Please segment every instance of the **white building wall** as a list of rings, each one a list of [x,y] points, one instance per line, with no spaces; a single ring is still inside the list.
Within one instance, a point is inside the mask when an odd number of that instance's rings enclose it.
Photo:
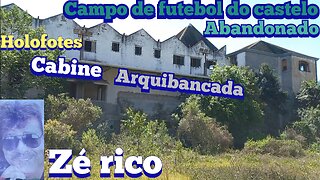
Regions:
[[[40,20],[40,25],[45,27],[45,30],[48,35],[48,38],[53,38],[57,39],[60,36],[64,38],[64,39],[69,38],[75,40],[73,39],[79,38],[78,34],[74,34],[74,29],[80,29],[81,27],[76,23],[72,20],[67,19],[61,14],[42,20]],[[80,55],[80,51],[78,50],[66,50],[64,54],[66,57],[71,58],[75,58],[79,59]]]
[[[210,49],[202,41],[192,47],[187,47],[178,39],[174,36],[163,42],[159,42],[152,38],[146,31],[142,29],[130,35],[123,35],[118,32],[109,25],[107,24],[101,24],[87,29],[92,35],[90,36],[84,36],[84,40],[92,41],[96,42],[96,52],[83,52],[83,60],[88,61],[95,61],[107,66],[122,67],[145,70],[145,71],[166,72],[171,72],[180,75],[185,75],[204,76],[204,69],[205,55],[199,49]],[[60,36],[74,39],[80,37],[74,33],[74,29],[80,29],[81,27],[71,20],[65,19],[60,15],[58,15],[41,21],[43,26],[44,25],[49,37],[56,38]],[[221,65],[226,65],[225,53],[211,52],[205,56],[207,60],[216,60]],[[80,58],[80,50],[65,51],[65,54],[69,58]],[[173,55],[184,56],[184,65],[179,65],[173,64]],[[201,58],[201,66],[196,68],[191,67],[191,58]],[[112,51],[112,42],[118,42],[120,45],[120,51],[116,52]],[[161,58],[154,58],[154,49],[161,49]],[[135,55],[135,46],[139,46],[142,47],[142,55]]]
[[[99,24],[99,25],[86,29],[91,35],[82,37],[85,40],[96,41],[96,52],[83,52],[83,57],[80,59],[80,50],[65,50],[64,55],[68,58],[74,58],[87,61],[95,61],[105,66],[124,67],[146,71],[163,72],[171,72],[179,75],[194,76],[204,76],[204,64],[205,60],[213,60],[217,61],[218,65],[228,65],[225,55],[226,55],[225,49],[222,51],[211,52],[205,56],[200,50],[203,49],[210,49],[201,41],[192,47],[187,47],[178,39],[174,36],[165,41],[161,42],[155,40],[143,29],[136,32],[130,35],[123,35],[118,32],[109,25],[107,24]],[[44,26],[49,38],[53,38],[57,39],[59,37],[75,39],[81,36],[74,31],[82,29],[75,21],[65,18],[62,14],[61,14],[44,19],[33,18],[33,27]],[[173,55],[177,55],[184,56],[184,65],[179,65],[173,64]],[[201,58],[201,66],[196,68],[191,66],[191,58]],[[114,52],[111,50],[112,42],[120,42],[120,52]],[[142,46],[142,55],[135,55],[135,45]],[[161,49],[161,58],[154,58],[154,49]]]

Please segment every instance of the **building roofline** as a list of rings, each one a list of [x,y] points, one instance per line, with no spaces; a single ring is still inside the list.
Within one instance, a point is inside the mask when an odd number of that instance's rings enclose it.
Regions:
[[[158,41],[154,39],[156,38],[154,38],[143,28],[140,29],[128,35],[127,36],[127,37],[132,36],[137,33],[141,31],[143,31],[156,42]]]
[[[99,24],[86,28],[88,27],[84,27],[89,30],[90,29],[95,29],[102,25],[106,25],[113,29],[117,34],[118,32],[118,35],[123,35],[121,33],[114,28],[109,24],[105,23],[99,23]]]
[[[12,3],[5,5],[1,6],[2,8],[6,8],[6,7],[15,5],[16,6],[20,8],[21,10],[21,8],[14,3]]]
[[[263,42],[276,47],[277,48],[278,48],[284,51],[287,51],[287,53],[277,54],[269,52],[263,51],[264,52],[270,54],[272,54],[276,56],[283,55],[287,54],[294,55],[302,57],[305,57],[311,59],[318,62],[319,58],[314,57],[300,53],[298,53],[298,52],[286,49],[277,45],[272,44],[265,41],[260,40],[256,42],[244,47],[245,48],[242,48],[234,52],[228,54],[227,56],[229,57],[246,51],[250,50],[250,48],[261,42]],[[255,51],[259,51],[261,50],[257,50]]]
[[[128,37],[133,35],[138,32],[142,30],[148,34],[155,42],[159,42],[162,43],[169,40],[174,37],[178,40],[182,42],[178,37],[177,39],[177,34],[172,36],[167,39],[163,41],[157,40],[146,31],[146,30],[142,28],[128,35],[125,35]],[[60,14],[55,15],[45,18],[41,19],[37,17],[37,18],[32,16],[31,14],[27,12],[33,19],[38,19],[42,21],[44,21],[55,17],[61,15],[63,15],[63,13],[58,13]],[[213,45],[215,51],[219,49],[211,43],[207,38],[203,37],[201,40],[210,48],[207,44],[208,43],[212,44],[212,47]],[[87,29],[91,29],[95,28],[104,23],[99,23],[90,27],[84,27]],[[14,3],[10,3],[12,4],[5,5],[0,7],[12,6],[16,6],[23,11],[25,11],[19,7],[19,6]],[[196,28],[191,24],[190,24],[183,29],[185,32],[189,26],[193,26],[191,27]],[[72,19],[72,21],[79,27],[83,27],[77,23],[77,22]],[[110,27],[121,35],[122,34],[110,25],[108,24]],[[187,46],[183,43],[187,48],[192,48]]]

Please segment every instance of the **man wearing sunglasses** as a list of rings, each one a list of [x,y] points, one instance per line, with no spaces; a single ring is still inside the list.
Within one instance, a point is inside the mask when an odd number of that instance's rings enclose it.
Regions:
[[[0,103],[0,124],[1,130],[0,130],[2,149],[5,159],[9,165],[4,171],[0,177],[7,179],[30,179],[34,180],[43,179],[44,165],[44,149],[43,126],[43,101],[29,100],[2,100]]]

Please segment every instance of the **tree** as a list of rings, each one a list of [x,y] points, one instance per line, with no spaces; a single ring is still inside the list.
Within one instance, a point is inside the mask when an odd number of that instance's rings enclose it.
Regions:
[[[297,132],[306,138],[308,144],[310,144],[316,142],[320,142],[320,105],[319,105],[315,107],[311,107],[304,109],[299,109],[298,111],[300,118],[300,120],[293,123],[293,127],[296,131]]]
[[[257,85],[260,91],[260,98],[264,103],[265,120],[265,124],[266,132],[273,135],[278,135],[279,129],[281,128],[280,119],[280,114],[282,114],[286,112],[285,108],[286,106],[287,95],[280,89],[280,85],[278,79],[274,74],[273,70],[266,64],[262,64],[260,68],[258,73],[256,75],[258,79],[257,81]]]
[[[261,134],[259,129],[263,123],[263,104],[259,98],[260,92],[257,86],[257,79],[253,71],[246,67],[228,66],[221,67],[215,67],[211,75],[211,80],[215,82],[224,83],[229,79],[234,81],[234,83],[242,85],[245,91],[245,96],[244,100],[238,100],[234,99],[210,96],[201,96],[200,102],[201,104],[200,109],[208,116],[214,118],[219,122],[229,127],[229,130],[232,134],[234,138],[234,145],[237,147],[242,147],[247,139],[254,138],[260,138]]]
[[[274,110],[279,113],[280,112],[284,112],[285,110],[286,94],[286,93],[281,90],[278,78],[275,76],[273,70],[266,64],[262,64],[257,75],[258,79],[257,84],[260,90],[260,96],[261,100]]]
[[[306,81],[304,82],[303,82],[300,90],[296,98],[298,102],[298,108],[299,120],[293,123],[293,127],[298,133],[302,135],[307,139],[307,143],[310,144],[316,142],[320,142],[320,84],[319,84],[314,81]]]
[[[300,90],[296,98],[298,102],[298,106],[301,110],[301,108],[306,108],[315,107],[320,104],[320,84],[315,81],[304,81],[301,86]]]
[[[65,79],[48,77],[43,76],[39,77],[34,75],[30,73],[29,67],[29,63],[31,59],[35,56],[46,56],[50,59],[55,59],[63,53],[57,50],[53,51],[49,50],[18,50],[1,50],[0,55],[1,65],[1,69],[0,98],[24,98],[28,89],[34,88],[42,90],[41,96],[45,96],[52,93],[56,94],[64,91],[67,84]],[[11,8],[1,8],[0,13],[1,35],[13,35],[17,38],[24,38],[24,34],[29,34],[31,38],[39,38],[44,32],[44,28],[32,28],[32,17],[28,14],[15,6]]]

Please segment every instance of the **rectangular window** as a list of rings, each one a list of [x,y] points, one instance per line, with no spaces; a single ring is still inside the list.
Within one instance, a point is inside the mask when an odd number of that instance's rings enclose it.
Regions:
[[[117,42],[112,42],[112,51],[117,52],[119,52],[120,44]]]
[[[142,53],[142,47],[138,46],[135,46],[135,55],[141,55]]]
[[[157,49],[155,49],[154,52],[154,57],[156,58],[160,58],[161,56],[161,50]]]
[[[184,56],[173,55],[173,64],[180,65],[184,65]]]
[[[88,40],[84,41],[84,51],[89,52],[96,52],[96,42],[94,41],[86,41]]]
[[[200,67],[201,65],[201,59],[197,58],[191,58],[191,67]]]

